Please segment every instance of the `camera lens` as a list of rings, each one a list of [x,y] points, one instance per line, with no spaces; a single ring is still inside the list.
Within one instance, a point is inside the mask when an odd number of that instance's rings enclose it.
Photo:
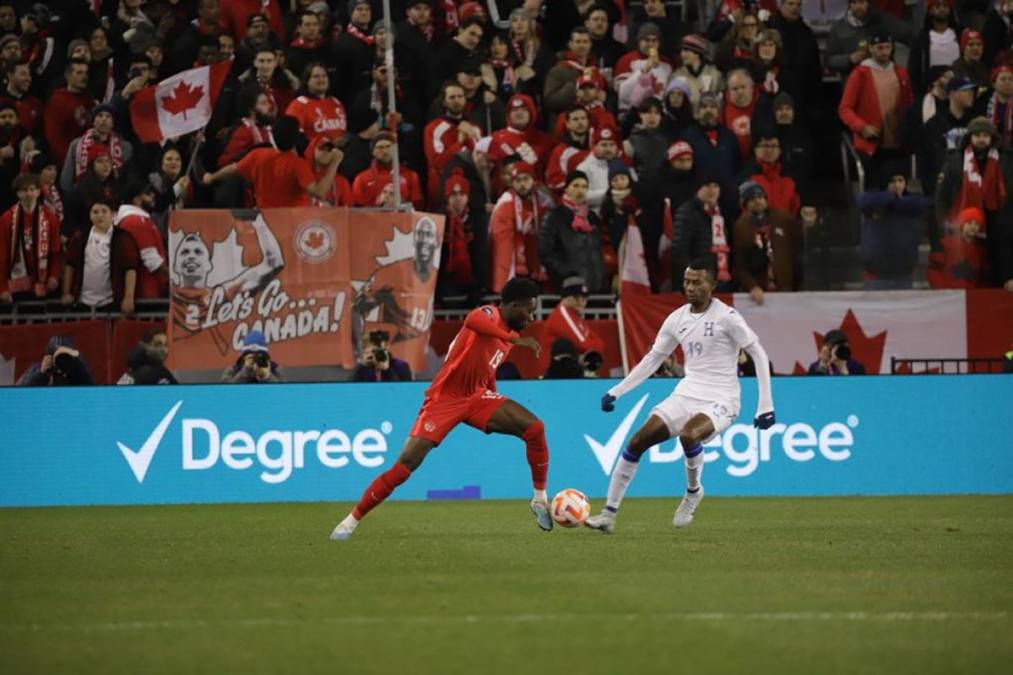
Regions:
[[[374,353],[376,362],[384,362],[388,361],[389,356],[387,351],[382,349],[377,349]]]
[[[835,351],[836,357],[842,360],[846,360],[850,359],[852,354],[849,346],[845,343],[840,343],[837,347]]]

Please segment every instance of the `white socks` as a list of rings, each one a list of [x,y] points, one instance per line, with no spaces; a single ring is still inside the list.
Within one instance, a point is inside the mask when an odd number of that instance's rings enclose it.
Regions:
[[[539,501],[547,502],[548,501],[547,497],[547,493],[545,489],[534,489],[534,500]]]
[[[704,454],[701,452],[693,457],[685,457],[685,466],[687,481],[687,490],[695,491],[700,488],[700,480],[702,473],[704,461]]]
[[[634,457],[624,451],[618,460],[611,476],[607,494],[607,500],[606,509],[614,513],[618,510],[630,483],[634,479],[640,461],[630,461],[629,457]]]

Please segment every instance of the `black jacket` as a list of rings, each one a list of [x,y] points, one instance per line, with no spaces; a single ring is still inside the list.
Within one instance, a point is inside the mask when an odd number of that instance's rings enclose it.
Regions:
[[[673,283],[681,283],[684,271],[692,260],[700,256],[710,253],[713,243],[711,218],[706,212],[703,204],[698,198],[694,197],[677,208],[673,220],[674,239],[672,245],[672,275]],[[731,237],[732,222],[726,215],[725,220],[726,237],[730,247],[732,242]],[[728,269],[732,269],[731,263]]]
[[[594,211],[589,211],[588,219],[592,227],[591,232],[578,232],[571,227],[574,214],[567,206],[559,206],[552,210],[546,217],[538,234],[538,249],[540,261],[549,273],[554,289],[559,293],[564,277],[572,273],[582,276],[592,293],[607,290],[607,281],[601,254],[602,239],[600,222]]]

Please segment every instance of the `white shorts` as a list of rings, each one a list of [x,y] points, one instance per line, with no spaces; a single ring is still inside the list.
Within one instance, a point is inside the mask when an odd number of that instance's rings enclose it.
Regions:
[[[728,428],[739,415],[740,405],[739,400],[706,400],[690,397],[677,393],[673,393],[658,404],[651,410],[651,414],[658,416],[664,422],[672,435],[676,436],[690,419],[697,414],[705,414],[711,421],[715,430],[715,435],[719,434]],[[713,436],[707,439],[702,439],[701,444],[709,441]]]

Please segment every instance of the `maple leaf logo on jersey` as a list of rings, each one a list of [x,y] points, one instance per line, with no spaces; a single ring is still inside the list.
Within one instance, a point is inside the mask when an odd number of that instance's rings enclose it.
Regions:
[[[838,328],[847,335],[852,354],[852,358],[865,366],[867,374],[879,374],[888,332],[887,330],[873,336],[867,335],[852,310],[850,308]],[[813,332],[817,353],[822,349],[824,341],[823,335]],[[792,374],[803,374],[807,373],[807,367],[796,361]]]
[[[193,86],[184,81],[180,81],[173,89],[171,94],[161,99],[161,104],[164,110],[173,115],[182,114],[185,121],[188,110],[189,111],[195,110],[204,95],[204,87],[199,85]]]

